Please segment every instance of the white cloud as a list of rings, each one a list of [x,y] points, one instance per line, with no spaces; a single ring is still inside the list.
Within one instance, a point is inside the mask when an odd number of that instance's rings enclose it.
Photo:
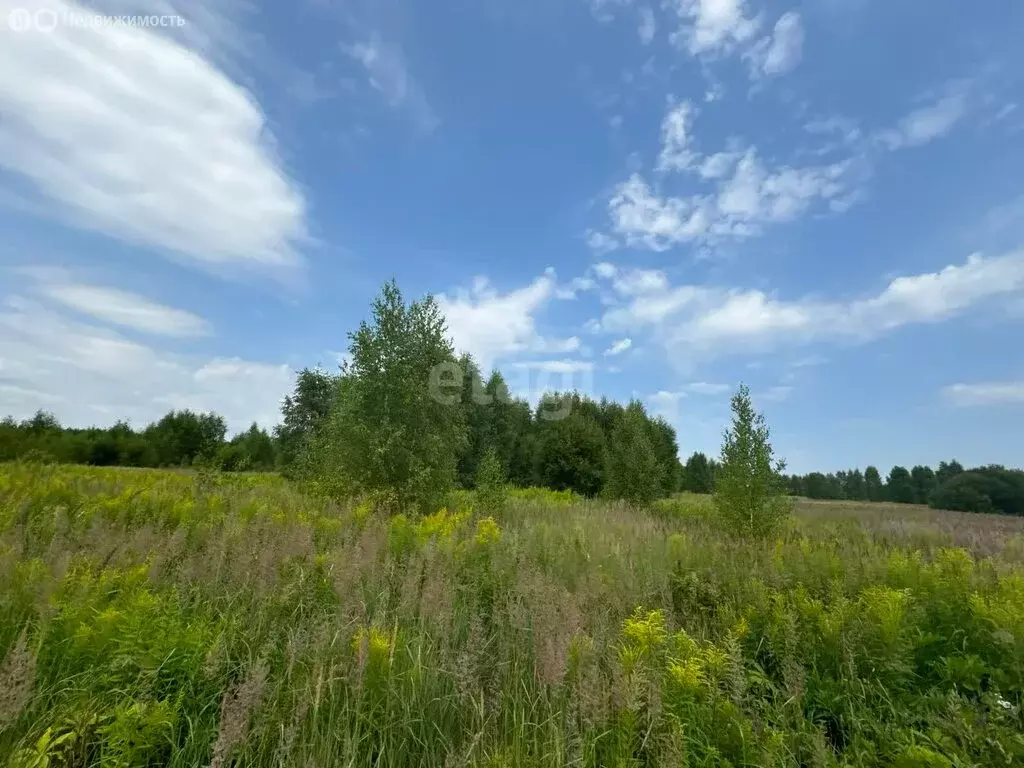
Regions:
[[[732,387],[728,384],[712,383],[699,381],[687,384],[685,390],[696,394],[713,396],[722,394],[731,391]]]
[[[845,162],[817,166],[793,167],[785,166],[772,170],[765,169],[754,148],[750,148],[739,161],[732,177],[719,189],[718,204],[719,221],[715,224],[719,231],[741,236],[756,232],[760,224],[792,220],[805,212],[816,202],[827,202],[841,197],[847,190],[847,176],[851,165]]]
[[[569,374],[581,372],[589,372],[593,370],[594,366],[592,362],[580,360],[546,360],[542,361],[521,361],[510,364],[510,367],[517,369],[525,369],[560,374]]]
[[[72,319],[36,303],[10,296],[0,316],[0,381],[3,387],[4,411],[22,419],[41,407],[54,411],[63,423],[75,426],[110,423],[125,417],[138,427],[154,420],[173,407],[215,411],[224,416],[232,430],[242,430],[254,420],[267,428],[278,422],[280,400],[292,388],[293,374],[288,366],[223,357],[206,358],[176,354],[127,339],[115,332]]]
[[[306,207],[301,190],[281,167],[264,115],[254,97],[201,55],[151,29],[123,26],[82,29],[65,23],[48,33],[4,33],[0,53],[0,166],[28,182],[34,193],[49,201],[48,213],[81,228],[97,231],[127,242],[164,250],[209,265],[268,268],[292,267],[301,261],[297,249],[306,236]],[[94,13],[93,9],[56,0],[0,0],[0,19],[18,7],[34,12],[45,6],[59,13]]]
[[[453,295],[440,294],[437,298],[438,304],[447,321],[449,334],[453,337],[457,350],[471,353],[482,370],[490,370],[497,359],[525,352],[569,352],[581,348],[578,336],[562,340],[545,338],[537,332],[535,316],[556,296],[557,286],[554,273],[550,270],[527,286],[504,294],[497,292],[486,278],[477,278],[469,291],[459,290]]]
[[[160,304],[136,294],[108,287],[84,284],[65,279],[53,281],[44,281],[35,289],[38,293],[53,301],[94,318],[138,331],[175,337],[184,337],[208,335],[211,329],[204,319],[192,313]]]
[[[753,350],[767,351],[781,344],[798,344],[831,339],[863,342],[909,324],[940,322],[975,307],[990,304],[1001,298],[1010,298],[1024,289],[1024,250],[997,257],[970,256],[964,264],[948,266],[936,272],[896,278],[876,296],[848,301],[811,299],[782,300],[760,291],[688,285],[666,286],[640,295],[616,289],[624,301],[608,309],[601,323],[606,330],[650,329],[674,359],[685,360],[697,355],[710,356]]]
[[[421,89],[409,73],[402,50],[398,45],[382,40],[379,34],[374,33],[367,40],[350,45],[342,46],[342,50],[364,67],[371,86],[381,93],[391,107],[409,109],[421,129],[429,132],[436,128],[439,122]]]
[[[587,236],[586,241],[589,248],[595,252],[599,256],[612,251],[618,247],[618,242],[612,237],[604,233],[592,230],[587,232]]]
[[[943,390],[944,396],[957,406],[983,406],[1003,404],[1024,404],[1024,381],[975,383],[971,384],[961,383],[950,385]]]
[[[638,29],[638,34],[643,45],[649,45],[653,40],[657,30],[655,17],[653,11],[650,7],[644,6],[639,9],[640,19],[640,23]]]
[[[679,413],[679,403],[681,399],[685,398],[685,393],[662,390],[654,394],[647,397],[647,403],[651,411],[652,415],[666,418],[671,422],[677,420]]]
[[[656,251],[664,251],[676,244],[693,240],[705,233],[709,225],[708,216],[701,198],[661,198],[655,195],[639,174],[633,174],[628,180],[618,185],[608,205],[613,223],[613,229],[625,238],[627,243],[632,246],[641,245]]]
[[[590,278],[586,277],[576,277],[567,284],[557,287],[555,291],[555,297],[561,300],[572,300],[576,298],[580,292],[584,292],[592,290],[595,285],[594,281]]]
[[[613,20],[616,10],[631,4],[632,0],[586,0],[591,12],[596,20],[602,23],[608,23]]]
[[[713,154],[705,158],[697,169],[700,176],[706,180],[722,178],[730,173],[741,156],[740,152],[724,151]]]
[[[753,37],[759,26],[757,20],[746,16],[746,0],[669,0],[681,22],[681,28],[672,35],[673,42],[682,45],[692,54],[727,52],[740,43],[744,43]]]
[[[663,291],[668,287],[668,279],[664,272],[657,270],[635,269],[624,272],[619,272],[613,283],[615,290],[622,294],[632,296],[647,294]]]
[[[967,113],[967,101],[965,92],[954,90],[931,105],[914,110],[902,119],[896,128],[883,131],[877,134],[877,139],[886,147],[893,150],[908,147],[922,146],[949,133]]]
[[[755,396],[755,399],[772,402],[782,402],[788,399],[792,392],[794,387],[787,385],[778,385],[769,388]]]
[[[657,168],[661,171],[689,169],[698,159],[698,155],[691,150],[692,137],[690,131],[695,112],[693,105],[689,101],[683,100],[671,108],[664,117],[661,130],[662,134],[662,145]]]
[[[616,356],[625,352],[632,347],[632,340],[627,337],[615,342],[604,352],[604,356]]]
[[[748,61],[752,77],[756,79],[765,76],[776,76],[790,71],[798,65],[802,57],[802,50],[804,39],[804,31],[799,13],[790,11],[784,14],[777,22],[771,35],[764,37],[743,54]]]
[[[594,270],[598,277],[606,279],[613,278],[617,273],[617,269],[615,265],[607,262],[601,262],[594,265]]]
[[[631,246],[663,251],[678,244],[697,240],[711,242],[722,239],[741,239],[760,234],[766,224],[790,221],[806,213],[815,206],[823,206],[830,210],[845,210],[858,192],[855,173],[857,165],[852,161],[798,167],[784,166],[767,169],[752,146],[742,153],[720,153],[707,158],[697,169],[699,174],[714,181],[716,188],[712,195],[692,195],[688,197],[659,197],[638,173],[617,186],[608,206],[613,230]]]

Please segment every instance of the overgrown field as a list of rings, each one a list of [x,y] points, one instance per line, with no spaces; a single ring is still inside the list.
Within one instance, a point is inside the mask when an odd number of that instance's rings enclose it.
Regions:
[[[766,542],[735,541],[717,530],[709,503],[700,496],[664,502],[652,513],[543,491],[518,492],[501,509],[481,509],[469,495],[453,497],[448,509],[422,519],[377,515],[366,505],[341,506],[309,498],[279,478],[17,465],[0,466],[0,756],[11,765],[487,766],[1024,766],[1024,520],[899,507],[803,504],[783,536]]]

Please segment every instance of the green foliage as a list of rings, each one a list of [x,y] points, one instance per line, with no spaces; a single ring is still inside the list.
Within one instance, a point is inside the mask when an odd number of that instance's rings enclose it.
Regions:
[[[641,403],[634,401],[619,414],[613,427],[608,441],[604,488],[604,494],[609,498],[625,500],[637,505],[647,505],[664,494],[665,488],[664,470],[665,462],[659,460],[655,447],[649,420]]]
[[[213,413],[201,414],[183,410],[169,412],[157,422],[138,432],[125,422],[118,422],[106,429],[95,428],[79,429],[62,427],[53,415],[42,412],[19,424],[9,417],[0,423],[0,461],[44,455],[57,463],[87,464],[96,466],[171,467],[187,467],[197,464],[221,463],[229,470],[271,470],[276,462],[277,447],[268,434],[256,426],[225,443],[226,427],[223,417]]]
[[[682,474],[682,489],[693,493],[708,494],[714,492],[714,485],[716,466],[715,462],[711,460],[702,452],[696,452],[690,456],[685,465]]]
[[[0,757],[12,766],[376,765],[382,768],[446,764],[528,766],[821,766],[925,768],[1024,764],[1021,712],[1024,695],[1024,556],[1006,533],[1024,531],[1018,520],[909,508],[899,528],[869,507],[801,505],[789,530],[773,539],[723,537],[710,524],[715,506],[707,495],[683,494],[653,504],[654,515],[546,489],[513,489],[503,510],[471,510],[468,492],[452,507],[421,517],[375,515],[369,505],[307,497],[286,481],[270,475],[212,475],[202,487],[186,472],[9,464],[0,468]],[[481,467],[495,463],[496,451],[487,451]]]
[[[901,466],[894,466],[890,471],[886,484],[886,493],[888,500],[898,503],[914,503],[916,499],[914,484],[911,477],[910,472]]]
[[[1024,516],[1024,472],[997,467],[983,467],[964,472],[955,473],[932,493],[929,502],[933,508],[973,512],[997,512],[1010,515]]]
[[[335,495],[353,493],[385,493],[394,498],[400,508],[414,507],[423,512],[434,511],[456,481],[457,460],[467,440],[463,413],[460,407],[458,367],[442,316],[432,296],[406,305],[395,282],[386,284],[372,306],[372,320],[350,335],[350,361],[343,368],[336,401],[325,425],[314,436],[310,477],[322,487]]]
[[[604,433],[593,409],[576,395],[545,396],[538,405],[536,471],[537,483],[556,490],[570,490],[583,496],[596,496],[601,492],[604,482],[603,475],[606,445]]]
[[[733,532],[744,535],[767,536],[779,530],[791,510],[791,502],[786,495],[786,486],[781,474],[785,467],[784,461],[775,459],[768,428],[763,415],[754,411],[748,388],[742,384],[731,401],[732,427],[725,432],[715,486],[715,503],[723,523]]]
[[[507,498],[506,473],[501,459],[495,449],[491,448],[484,455],[478,466],[475,482],[477,501],[481,508],[491,511],[500,511],[506,506]]]
[[[914,502],[920,504],[927,504],[932,494],[935,490],[937,486],[936,474],[930,467],[917,465],[913,467],[911,471],[911,480],[914,490]]]
[[[336,400],[339,378],[318,367],[304,369],[298,372],[294,391],[285,397],[282,406],[282,420],[275,430],[280,452],[280,461],[285,471],[291,471],[302,461],[311,441],[326,420]]]
[[[873,466],[868,466],[865,471],[865,484],[866,498],[870,501],[882,501],[885,497],[885,491],[884,484],[878,469]]]

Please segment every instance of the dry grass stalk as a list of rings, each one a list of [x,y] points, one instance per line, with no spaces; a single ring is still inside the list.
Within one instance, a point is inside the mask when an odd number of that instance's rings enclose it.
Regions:
[[[260,705],[268,673],[267,663],[262,658],[250,670],[245,679],[235,685],[225,693],[222,699],[220,725],[217,739],[213,747],[210,768],[218,768],[225,763],[235,749],[247,739],[249,715]]]
[[[36,657],[28,648],[27,627],[21,631],[15,644],[8,652],[0,671],[0,729],[16,721],[32,697],[35,679]]]

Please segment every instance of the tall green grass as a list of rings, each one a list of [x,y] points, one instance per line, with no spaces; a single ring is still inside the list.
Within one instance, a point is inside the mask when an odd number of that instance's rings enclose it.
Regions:
[[[909,510],[802,507],[784,536],[756,543],[728,538],[716,529],[712,510],[702,497],[680,497],[649,512],[537,490],[516,492],[499,511],[479,508],[471,494],[454,495],[446,509],[426,518],[379,516],[368,503],[338,505],[307,496],[278,478],[20,465],[0,466],[0,755],[10,765],[487,766],[987,766],[1024,764],[1024,538],[1013,520]]]

